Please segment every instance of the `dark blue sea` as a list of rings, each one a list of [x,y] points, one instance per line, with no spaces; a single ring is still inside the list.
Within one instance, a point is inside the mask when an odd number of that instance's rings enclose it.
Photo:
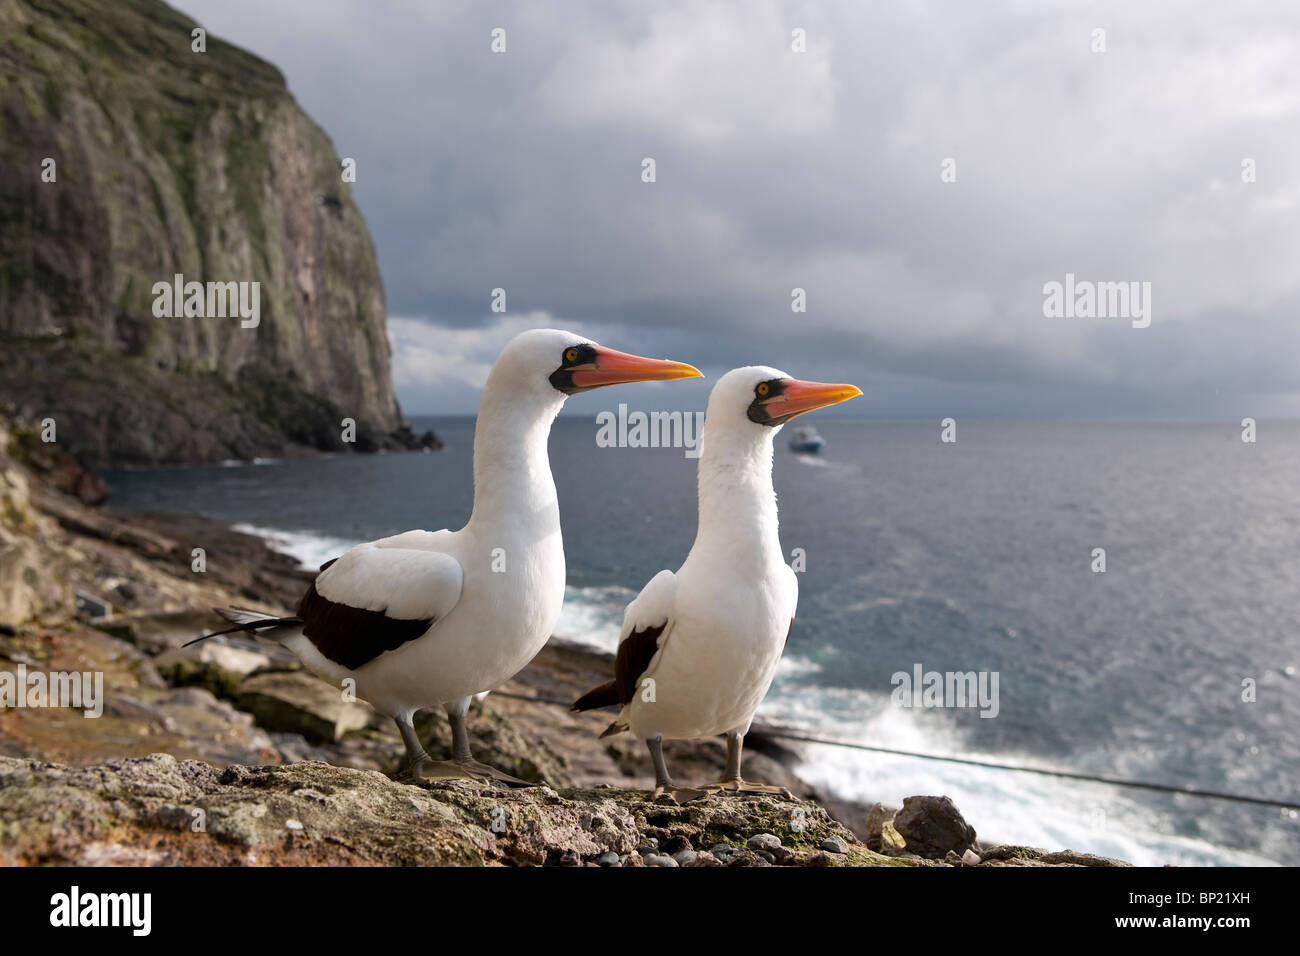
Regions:
[[[894,749],[1295,801],[1300,789],[1300,424],[1261,422],[1257,444],[1242,443],[1237,425],[1108,424],[961,421],[956,444],[941,444],[937,421],[858,420],[821,416],[815,422],[828,444],[821,456],[796,455],[779,438],[775,470],[784,550],[805,553],[798,616],[781,671],[759,715],[827,737]],[[914,792],[950,794],[986,840],[1080,849],[1149,864],[1300,863],[1300,822],[1295,811],[810,744],[801,774],[839,796],[896,804]],[[461,527],[470,510],[473,418],[424,419],[447,441],[444,451],[113,473],[113,508],[191,511],[239,523],[314,566],[353,543],[412,528]],[[695,461],[676,448],[597,448],[595,421],[585,416],[557,421],[550,443],[568,557],[569,593],[559,633],[606,648],[614,647],[623,606],[656,571],[679,566],[695,534]],[[997,672],[998,708],[994,718],[968,707],[903,707],[893,700],[893,674],[922,671]],[[1106,571],[1093,571],[1095,548],[1105,548]]]

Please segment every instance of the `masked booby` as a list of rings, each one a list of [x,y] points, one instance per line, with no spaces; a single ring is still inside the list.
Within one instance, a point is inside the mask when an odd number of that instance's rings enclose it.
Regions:
[[[468,522],[461,530],[414,530],[359,545],[323,566],[289,618],[274,618],[241,608],[215,609],[235,626],[223,631],[258,631],[288,647],[315,673],[336,684],[351,679],[357,695],[396,722],[407,750],[409,776],[418,781],[487,777],[524,783],[472,759],[465,719],[471,698],[510,679],[534,657],[552,633],[563,603],[566,571],[557,499],[546,445],[552,424],[568,395],[614,384],[681,379],[701,375],[693,366],[621,353],[564,330],[539,329],[522,332],[506,345],[491,370],[482,394],[474,441],[474,505]],[[424,750],[412,721],[417,710],[444,705],[453,730],[454,752],[451,761],[434,761]]]
[[[622,710],[601,736],[629,731],[646,742],[655,768],[656,785],[652,800],[666,794],[678,802],[699,797],[712,788],[740,792],[785,792],[742,780],[741,767],[743,739],[770,685],[793,624],[798,594],[796,574],[785,562],[778,534],[778,511],[772,480],[773,439],[784,423],[805,412],[842,402],[861,394],[856,386],[798,381],[775,368],[757,366],[731,370],[718,381],[709,396],[698,466],[698,530],[694,544],[679,571],[661,570],[626,608],[613,679],[587,693],[572,704],[575,711],[618,705]],[[704,790],[677,787],[671,781],[662,752],[662,740],[702,738],[726,733],[729,755],[723,781]]]

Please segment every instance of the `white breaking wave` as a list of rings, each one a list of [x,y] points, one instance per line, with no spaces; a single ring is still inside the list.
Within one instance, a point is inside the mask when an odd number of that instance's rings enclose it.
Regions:
[[[1169,817],[1134,800],[1123,787],[818,744],[800,744],[803,759],[797,775],[830,795],[844,799],[901,807],[904,797],[921,794],[950,796],[985,842],[1074,850],[1122,859],[1141,866],[1184,865],[1277,865],[1263,857],[1168,833]],[[1031,767],[1041,765],[1033,755],[975,752],[966,745],[962,732],[937,711],[915,711],[895,706],[888,697],[850,688],[810,686],[806,677],[822,669],[813,661],[787,654],[759,715],[782,725],[807,728],[808,735],[916,753]]]
[[[611,653],[616,652],[626,606],[637,596],[637,591],[622,586],[566,588],[565,602],[555,634],[577,643]]]
[[[878,800],[890,806],[901,807],[903,798],[915,794],[949,795],[985,842],[1075,850],[1126,860],[1140,866],[1188,865],[1276,865],[1271,861],[1251,854],[1222,848],[1206,841],[1160,832],[1169,827],[1169,818],[1126,797],[1121,788],[987,768],[808,744],[797,772],[804,779],[834,796],[862,801]],[[1014,764],[1022,761],[1005,753],[995,756],[966,752],[959,756]],[[922,747],[917,752],[943,753],[942,749]],[[892,740],[880,739],[879,746],[897,746]]]
[[[232,526],[232,530],[262,538],[276,550],[297,559],[305,570],[317,570],[321,564],[340,555],[361,542],[357,540],[328,535],[312,531],[294,531],[256,526],[249,524],[237,524]]]

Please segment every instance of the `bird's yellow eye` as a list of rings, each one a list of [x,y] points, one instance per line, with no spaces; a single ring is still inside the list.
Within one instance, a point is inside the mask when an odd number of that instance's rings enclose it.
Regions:
[[[766,383],[760,383],[756,388],[756,392],[760,397],[767,396],[770,391],[770,386]]]
[[[579,353],[577,349],[571,347],[565,351],[564,356],[566,361],[571,362],[576,362],[579,357]]]

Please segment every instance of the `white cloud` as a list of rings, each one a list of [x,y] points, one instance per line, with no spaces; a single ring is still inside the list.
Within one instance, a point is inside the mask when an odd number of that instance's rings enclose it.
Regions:
[[[476,393],[482,389],[491,367],[502,347],[516,334],[530,328],[552,327],[555,323],[547,313],[541,312],[524,315],[503,315],[490,325],[468,328],[446,328],[418,318],[389,316],[387,326],[393,357],[393,379],[398,389],[409,394],[462,386]]]
[[[810,27],[803,15],[793,16],[786,3],[694,3],[646,6],[644,19],[631,31],[576,38],[542,87],[542,98],[556,124],[618,128],[658,139],[666,136],[704,143],[730,139],[787,139],[828,128],[834,113],[834,91],[830,70],[832,37],[816,32],[804,53],[792,51],[792,29]]]

